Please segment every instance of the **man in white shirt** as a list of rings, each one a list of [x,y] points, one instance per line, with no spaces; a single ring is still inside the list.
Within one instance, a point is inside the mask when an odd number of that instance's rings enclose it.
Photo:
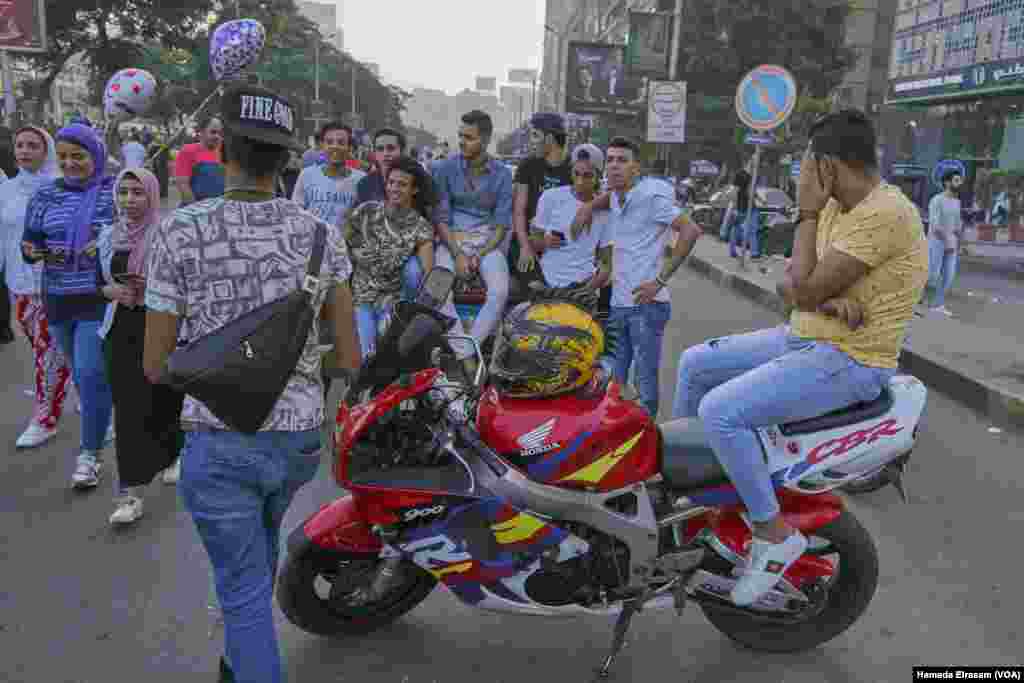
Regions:
[[[327,155],[327,164],[321,165],[317,164],[304,168],[295,184],[292,199],[317,217],[331,225],[342,226],[348,213],[356,205],[357,185],[366,174],[362,171],[350,169],[347,164],[352,154],[353,131],[350,127],[336,122],[324,124],[318,137],[321,149]]]
[[[619,383],[626,384],[631,365],[636,361],[635,375],[642,404],[655,419],[658,411],[660,363],[664,330],[671,316],[668,282],[689,255],[702,232],[674,202],[674,188],[663,181],[650,178],[640,180],[639,146],[629,139],[620,137],[612,140],[607,150],[606,165],[610,193],[581,208],[588,213],[595,207],[601,209],[610,202],[611,239],[614,245],[611,323],[616,332],[615,378]],[[669,243],[673,230],[679,232],[674,248]]]
[[[585,284],[596,290],[604,286],[610,277],[612,252],[609,213],[596,215],[591,229],[575,238],[571,237],[571,226],[582,203],[593,201],[604,166],[602,152],[594,145],[588,144],[577,147],[572,156],[572,185],[545,190],[540,197],[532,227],[531,246],[536,253],[542,253],[540,264],[545,281],[551,286],[560,287]]]
[[[953,283],[957,274],[959,251],[959,240],[963,230],[959,193],[964,179],[957,171],[950,171],[943,176],[944,191],[932,198],[929,207],[929,228],[928,235],[929,257],[929,275],[928,288],[930,292],[929,309],[936,314],[951,317],[952,313],[945,305],[945,298]]]

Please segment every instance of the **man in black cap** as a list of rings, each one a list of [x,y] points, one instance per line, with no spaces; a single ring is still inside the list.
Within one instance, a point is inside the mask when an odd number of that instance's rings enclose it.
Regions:
[[[525,273],[533,270],[538,256],[529,243],[529,228],[535,216],[539,198],[545,190],[572,184],[572,165],[569,160],[566,147],[567,135],[562,116],[556,113],[544,112],[534,114],[530,122],[529,140],[531,157],[518,167],[514,180],[513,226],[516,238],[509,251],[510,270]]]
[[[160,382],[166,374],[166,362],[180,337],[186,344],[215,331],[253,310],[302,288],[318,225],[327,227],[327,242],[313,306],[323,321],[315,323],[298,363],[271,414],[256,434],[233,432],[202,403],[188,396],[180,416],[186,436],[179,490],[208,552],[224,617],[227,652],[221,663],[221,681],[281,681],[282,668],[273,619],[272,601],[282,519],[295,493],[314,476],[320,461],[322,424],[325,418],[319,326],[329,324],[336,338],[334,360],[338,367],[356,369],[361,357],[353,319],[352,295],[347,282],[352,270],[340,227],[328,225],[292,201],[274,196],[279,174],[289,161],[290,151],[300,149],[294,136],[296,114],[290,103],[267,89],[245,85],[230,89],[222,99],[226,188],[224,195],[181,208],[160,225],[153,238],[147,278],[144,368],[150,382]],[[244,399],[246,386],[238,386],[239,398]]]

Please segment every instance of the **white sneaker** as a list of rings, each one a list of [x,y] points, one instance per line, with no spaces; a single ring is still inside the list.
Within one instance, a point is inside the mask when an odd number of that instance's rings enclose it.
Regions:
[[[33,448],[41,445],[56,435],[58,429],[48,429],[42,426],[37,423],[33,422],[19,437],[16,442],[16,448]]]
[[[126,525],[134,523],[143,516],[143,499],[133,496],[128,496],[121,500],[109,520],[111,525]]]
[[[109,426],[104,439],[104,446],[109,445],[116,440],[116,436],[115,427],[113,421],[112,421]]]
[[[76,489],[91,489],[97,487],[102,471],[102,462],[98,460],[96,456],[88,453],[83,453],[78,456],[77,465],[72,478],[72,486]]]
[[[941,306],[930,309],[933,314],[935,314],[947,317],[952,318],[954,314],[945,306]]]
[[[163,481],[165,484],[172,485],[177,484],[180,478],[180,458],[177,458],[171,466],[164,471],[163,476]]]
[[[782,577],[783,573],[806,551],[808,543],[806,537],[796,530],[785,542],[776,544],[755,538],[752,540],[748,562],[741,577],[731,592],[731,599],[737,606],[750,606],[765,594],[772,590]]]

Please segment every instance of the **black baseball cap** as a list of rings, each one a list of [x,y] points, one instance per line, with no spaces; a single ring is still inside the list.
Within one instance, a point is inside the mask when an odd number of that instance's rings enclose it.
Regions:
[[[530,125],[536,129],[547,133],[558,134],[562,134],[566,133],[564,121],[561,115],[553,112],[540,112],[534,114],[530,120]]]
[[[230,87],[221,99],[222,121],[226,131],[232,134],[259,142],[279,146],[301,152],[302,147],[295,136],[296,118],[295,110],[287,100],[268,89],[246,84]]]

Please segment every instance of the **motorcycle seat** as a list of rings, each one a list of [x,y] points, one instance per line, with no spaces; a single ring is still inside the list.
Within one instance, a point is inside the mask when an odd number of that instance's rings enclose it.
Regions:
[[[693,418],[682,418],[659,425],[661,441],[661,473],[668,486],[677,491],[685,491],[728,484],[728,478],[707,440],[701,420]]]
[[[781,425],[779,429],[784,436],[798,436],[836,429],[857,424],[880,417],[891,410],[894,400],[892,393],[888,387],[884,387],[879,397],[872,401],[858,403],[825,415],[801,421]]]

